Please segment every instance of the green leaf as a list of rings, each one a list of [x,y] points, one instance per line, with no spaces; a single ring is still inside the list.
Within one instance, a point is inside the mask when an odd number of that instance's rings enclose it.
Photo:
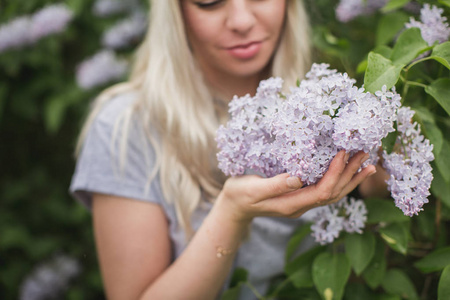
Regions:
[[[347,285],[345,291],[344,299],[349,300],[371,299],[373,294],[368,288],[367,286],[362,283],[360,283],[352,282]]]
[[[379,230],[381,236],[387,243],[392,249],[402,254],[406,255],[407,251],[407,247],[409,236],[409,222],[404,222],[400,223],[393,223]]]
[[[395,206],[394,202],[390,198],[389,200],[383,199],[373,198],[369,198],[365,200],[365,202],[368,211],[368,215],[367,224],[374,224],[382,222],[403,222],[411,220],[409,217],[405,216],[401,210]]]
[[[234,271],[230,281],[230,287],[234,287],[238,285],[240,282],[244,282],[247,281],[248,276],[248,272],[246,269],[242,268],[236,268]]]
[[[445,42],[443,43],[435,46],[429,58],[437,61],[449,69],[450,69],[450,42]]]
[[[386,274],[386,276],[382,283],[382,286],[385,291],[392,294],[400,296],[405,299],[418,300],[419,298],[414,286],[414,285],[408,276],[402,271],[398,269],[390,269]]]
[[[60,127],[64,118],[65,111],[67,107],[67,103],[63,99],[59,98],[53,98],[48,101],[45,110],[45,122],[47,130],[51,133],[55,133]]]
[[[312,272],[312,264],[316,256],[323,251],[326,247],[318,246],[307,251],[303,253],[297,257],[291,262],[286,264],[285,268],[285,272],[289,277],[293,284],[298,288],[309,287],[313,287]]]
[[[376,239],[375,249],[373,258],[367,268],[363,271],[363,276],[370,288],[375,289],[380,285],[383,280],[385,276],[386,270],[386,265],[385,246],[381,239]]]
[[[234,300],[239,299],[240,294],[242,286],[246,283],[248,275],[248,271],[243,268],[236,268],[234,272],[230,281],[230,288],[223,293],[220,299],[223,300]]]
[[[435,169],[434,168],[433,177],[434,177],[431,186],[431,191],[433,195],[441,199],[442,203],[448,207],[449,209],[450,207],[450,184],[445,181],[439,170]]]
[[[438,300],[445,300],[450,299],[450,266],[447,266],[443,271],[440,278],[438,286]]]
[[[411,1],[409,0],[391,0],[380,10],[383,12],[388,12],[402,7]]]
[[[368,64],[365,75],[364,80],[364,86],[367,91],[373,93],[381,89],[383,85],[386,85],[387,89],[391,88],[395,85],[399,78],[401,71],[405,64],[395,64],[390,60],[384,57],[380,54],[370,52],[368,58]]]
[[[235,287],[227,290],[223,293],[220,299],[223,300],[235,300],[239,299],[240,294],[243,283],[241,283],[237,286]]]
[[[450,265],[450,247],[444,247],[446,248],[437,249],[418,261],[414,263],[414,266],[422,271],[422,272],[427,273],[439,271]]]
[[[408,64],[421,53],[425,51],[429,48],[428,44],[422,39],[421,33],[419,28],[413,27],[415,28],[410,28],[402,32],[402,33],[398,38],[392,52],[390,59],[395,64]]]
[[[403,12],[398,11],[396,12],[390,13],[382,16],[378,23],[376,34],[376,45],[383,45],[388,43],[404,28],[404,24],[408,21],[408,16]]]
[[[439,78],[433,82],[425,88],[425,92],[432,96],[442,107],[446,111],[449,116],[450,114],[450,78]]]
[[[345,240],[345,246],[346,254],[356,274],[356,275],[360,275],[363,270],[367,267],[374,255],[375,249],[375,239],[374,235],[370,232],[365,232],[362,234],[350,234],[346,235]]]
[[[447,6],[450,7],[450,0],[438,0],[439,3]]]
[[[313,280],[319,294],[326,300],[338,300],[342,298],[347,281],[350,275],[351,269],[350,264],[345,254],[339,253],[333,254],[326,252],[317,256],[313,263]]]
[[[311,231],[310,226],[301,226],[292,236],[289,241],[286,248],[285,257],[285,262],[289,261],[296,251],[297,251],[300,244],[305,237],[311,233]]]
[[[439,156],[436,157],[435,160],[437,166],[444,179],[447,183],[450,183],[450,154],[449,156],[450,150],[450,143],[448,140],[444,140]]]
[[[399,133],[398,132],[396,129],[395,131],[391,132],[385,137],[382,140],[382,146],[383,150],[387,152],[388,154],[392,153],[393,150]]]
[[[384,57],[389,59],[392,54],[393,49],[385,45],[380,45],[373,49],[373,52],[376,53],[380,54]]]

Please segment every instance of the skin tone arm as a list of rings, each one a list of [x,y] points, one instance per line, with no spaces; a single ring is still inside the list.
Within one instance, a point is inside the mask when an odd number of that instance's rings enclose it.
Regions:
[[[105,195],[95,194],[93,206],[94,228],[102,275],[108,299],[214,299],[220,290],[230,270],[236,252],[249,225],[255,216],[279,216],[293,218],[298,217],[313,207],[336,202],[351,191],[366,178],[375,172],[375,166],[368,166],[359,173],[355,173],[368,155],[361,152],[353,157],[346,163],[348,156],[342,151],[333,160],[328,171],[317,184],[302,188],[302,184],[299,179],[283,174],[270,178],[261,178],[257,176],[241,176],[227,180],[212,209],[195,235],[179,258],[170,265],[171,253],[168,224],[163,212],[158,205]],[[217,246],[232,251],[219,258],[217,254]]]

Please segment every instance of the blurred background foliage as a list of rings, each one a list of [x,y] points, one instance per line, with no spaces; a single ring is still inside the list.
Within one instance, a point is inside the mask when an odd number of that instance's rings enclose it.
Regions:
[[[106,30],[124,18],[128,12],[118,10],[112,14],[100,16],[93,11],[98,0],[69,0],[65,1],[43,0],[0,0],[0,26],[18,17],[32,14],[49,5],[64,3],[73,12],[73,16],[64,31],[44,37],[31,45],[4,50],[0,55],[0,222],[0,299],[17,299],[21,297],[21,288],[37,268],[57,255],[64,255],[76,259],[79,269],[77,275],[57,298],[72,299],[104,299],[93,239],[90,213],[70,197],[68,190],[75,163],[74,150],[78,134],[91,102],[100,91],[113,81],[103,83],[88,89],[80,87],[76,74],[81,62],[103,49],[102,36]],[[331,67],[347,73],[361,84],[364,78],[364,62],[369,51],[393,38],[376,30],[376,26],[396,26],[400,28],[408,19],[407,14],[398,10],[388,17],[378,12],[344,23],[336,20],[335,9],[339,0],[305,0],[313,27],[314,61],[331,63]],[[418,235],[433,239],[436,235],[434,231],[435,212],[430,208],[414,220]],[[138,41],[134,40],[125,47],[113,49],[121,58],[129,59]],[[449,244],[445,226],[440,228],[441,232],[438,244],[443,245]],[[148,8],[143,0],[138,9],[145,12]],[[448,212],[443,214],[443,220],[448,216]],[[444,213],[449,210],[443,206]]]

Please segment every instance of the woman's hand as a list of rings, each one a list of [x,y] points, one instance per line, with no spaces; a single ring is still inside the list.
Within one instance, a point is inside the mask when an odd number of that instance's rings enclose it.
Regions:
[[[318,183],[304,187],[299,178],[290,176],[286,173],[270,178],[264,178],[254,175],[247,175],[231,178],[227,180],[222,191],[217,200],[216,205],[220,206],[220,212],[228,214],[233,221],[240,223],[248,223],[256,216],[271,216],[295,218],[300,216],[312,208],[336,202],[353,190],[356,186],[369,176],[376,172],[375,166],[370,165],[357,173],[358,170],[369,155],[361,151],[348,160],[349,156],[345,151],[340,151],[332,161],[328,170]]]

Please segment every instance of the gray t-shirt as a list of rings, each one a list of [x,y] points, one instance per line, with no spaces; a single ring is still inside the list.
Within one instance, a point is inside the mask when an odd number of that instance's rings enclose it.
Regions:
[[[162,207],[169,222],[173,253],[172,260],[176,259],[182,252],[186,246],[186,239],[184,233],[177,219],[174,205],[166,201],[161,190],[160,180],[158,176],[148,183],[149,172],[153,166],[155,154],[150,144],[145,138],[142,126],[135,120],[131,120],[127,141],[126,159],[124,169],[120,169],[117,162],[118,146],[121,137],[120,132],[113,146],[112,137],[116,127],[116,120],[121,117],[123,111],[135,101],[135,94],[129,93],[117,96],[109,101],[95,119],[88,133],[77,163],[70,187],[70,191],[75,198],[90,209],[92,192],[101,193],[130,198],[140,201],[156,203]],[[233,268],[240,267],[245,268],[249,274],[249,280],[263,295],[270,281],[274,276],[282,274],[284,266],[284,257],[286,244],[294,231],[303,224],[306,218],[293,219],[261,217],[257,217],[252,223],[249,237],[241,246],[236,256]],[[192,225],[194,229],[198,229],[211,207],[210,203],[203,201],[193,214],[192,219]],[[250,290],[244,289],[241,294],[241,299],[255,299]],[[302,248],[311,246],[310,240]]]

